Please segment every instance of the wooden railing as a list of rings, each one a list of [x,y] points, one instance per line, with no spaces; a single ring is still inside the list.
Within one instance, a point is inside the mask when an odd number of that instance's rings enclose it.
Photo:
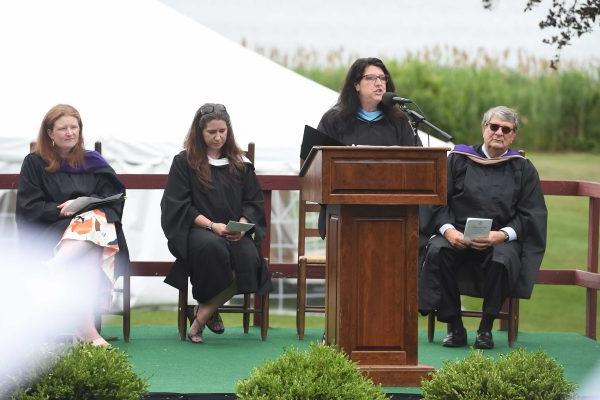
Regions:
[[[590,338],[597,340],[596,324],[597,318],[597,291],[600,287],[600,275],[598,271],[600,208],[600,183],[595,182],[575,181],[542,180],[542,188],[545,195],[574,196],[583,196],[589,198],[588,215],[588,231],[587,260],[586,271],[575,267],[568,269],[541,269],[538,275],[536,283],[552,285],[572,285],[586,288],[585,335]]]
[[[586,337],[597,339],[596,325],[597,317],[597,291],[600,287],[600,275],[598,271],[598,253],[600,214],[600,183],[579,181],[542,180],[542,187],[545,195],[572,196],[583,196],[589,198],[588,239],[587,265],[585,270],[574,266],[568,269],[541,269],[537,279],[537,284],[578,286],[586,289],[585,332]],[[270,226],[271,196],[273,190],[300,190],[300,180],[298,176],[286,175],[258,175],[265,197],[265,208],[268,226]],[[119,177],[129,190],[142,189],[163,189],[167,178],[167,174],[120,174]],[[170,269],[171,262],[141,261],[136,260],[131,263],[131,276],[164,276]],[[270,263],[269,267],[275,278],[295,278],[297,273],[297,263]],[[18,174],[0,174],[0,189],[16,189],[18,182]],[[309,278],[324,278],[324,272],[321,268],[306,271]],[[262,244],[263,254],[268,255],[270,248],[270,231]]]

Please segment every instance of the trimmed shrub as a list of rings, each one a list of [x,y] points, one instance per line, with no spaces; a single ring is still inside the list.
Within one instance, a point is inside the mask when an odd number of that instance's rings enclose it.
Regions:
[[[422,382],[422,392],[424,400],[476,400],[482,399],[495,400],[562,400],[571,399],[576,386],[565,379],[563,368],[553,359],[541,351],[528,352],[522,348],[501,356],[496,361],[483,355],[481,351],[472,350],[465,359],[454,361],[445,361],[442,368],[433,373],[430,380]]]
[[[96,399],[139,400],[147,391],[148,385],[145,379],[138,377],[132,368],[125,353],[115,348],[108,348],[96,347],[89,344],[79,344],[65,350],[63,354],[54,354],[57,358],[46,371],[41,365],[34,371],[30,371],[31,378],[28,383],[17,390],[12,396],[12,400],[35,400],[40,399],[57,400],[61,399],[82,400]]]
[[[496,368],[504,386],[499,388],[491,387],[492,391],[496,390],[506,398],[517,400],[553,400],[568,399],[575,390],[576,385],[565,379],[563,369],[557,362],[542,351],[528,352],[523,349],[518,349],[500,357],[496,362]]]
[[[350,360],[345,354],[332,347],[311,343],[308,350],[304,351],[294,348],[288,348],[277,359],[268,361],[260,367],[255,368],[247,379],[241,380],[236,384],[235,393],[240,400],[326,400],[333,399],[356,400],[385,400],[386,397],[380,386],[375,384],[359,372],[355,363]]]

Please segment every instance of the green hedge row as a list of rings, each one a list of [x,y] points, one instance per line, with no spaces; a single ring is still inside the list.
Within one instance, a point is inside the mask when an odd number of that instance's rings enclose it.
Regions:
[[[521,129],[515,146],[530,151],[549,151],[568,150],[600,152],[600,68],[592,67],[585,69],[568,68],[562,70],[529,74],[503,67],[487,66],[447,66],[415,59],[401,60],[384,60],[394,79],[398,94],[403,97],[409,97],[419,104],[428,120],[454,136],[456,143],[477,143],[481,141],[480,125],[482,114],[489,108],[496,105],[505,105],[517,109],[521,116]],[[295,67],[297,72],[339,92],[348,67],[333,67]]]

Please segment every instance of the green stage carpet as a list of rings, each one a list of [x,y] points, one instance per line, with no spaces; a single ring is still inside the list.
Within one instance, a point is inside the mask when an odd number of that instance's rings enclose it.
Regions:
[[[249,372],[265,360],[275,358],[288,346],[306,348],[309,342],[320,340],[323,330],[307,329],[305,340],[299,342],[293,329],[270,328],[267,341],[261,341],[259,329],[252,328],[248,335],[243,334],[241,327],[228,327],[224,335],[216,335],[209,331],[205,332],[205,343],[198,345],[180,341],[175,326],[137,326],[132,326],[130,342],[125,344],[121,339],[121,326],[107,326],[102,334],[119,336],[112,344],[128,353],[136,371],[149,379],[150,392],[206,393],[233,393],[235,382],[248,376]],[[600,343],[574,333],[532,333],[520,332],[514,348],[524,347],[530,350],[542,349],[561,363],[565,369],[567,378],[578,383],[582,382],[600,359]],[[433,344],[427,343],[425,331],[419,334],[419,362],[439,368],[445,360],[465,357],[469,350],[465,348],[457,349],[443,348],[440,343],[444,333],[439,331]],[[494,332],[496,348],[484,354],[495,356],[509,351],[506,332]],[[384,388],[387,393],[419,393],[419,388]],[[469,344],[474,342],[474,333],[469,332]]]

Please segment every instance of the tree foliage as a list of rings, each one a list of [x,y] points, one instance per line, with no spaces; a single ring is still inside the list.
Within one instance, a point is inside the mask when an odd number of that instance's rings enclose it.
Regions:
[[[543,40],[546,43],[556,47],[556,52],[554,57],[551,61],[551,67],[556,69],[560,58],[560,53],[563,48],[571,43],[572,39],[580,37],[585,34],[590,33],[600,24],[600,0],[553,0],[544,19],[538,23],[541,29],[554,28],[558,32]],[[529,11],[541,4],[543,0],[527,0],[524,11]],[[490,9],[493,7],[495,0],[482,0],[485,9]]]

